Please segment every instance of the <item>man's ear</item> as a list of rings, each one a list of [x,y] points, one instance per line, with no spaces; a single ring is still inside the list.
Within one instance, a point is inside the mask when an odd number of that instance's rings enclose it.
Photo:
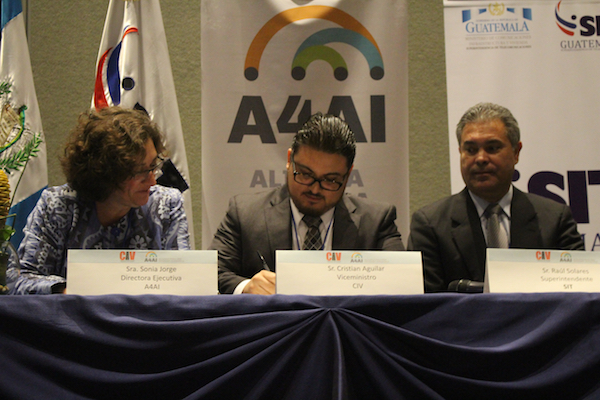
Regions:
[[[522,148],[522,142],[519,142],[514,150],[515,158],[515,164],[518,163],[519,159],[520,152]]]

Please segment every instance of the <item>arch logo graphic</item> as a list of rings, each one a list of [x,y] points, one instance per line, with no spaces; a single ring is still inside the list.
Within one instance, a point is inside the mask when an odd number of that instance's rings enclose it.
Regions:
[[[147,252],[145,256],[145,262],[157,262],[158,260],[158,256],[155,252],[151,251],[149,252]]]
[[[572,257],[570,253],[568,252],[562,252],[560,257],[560,261],[563,262],[572,262]]]
[[[559,13],[560,11],[560,7],[562,0],[558,2],[555,8],[556,23],[560,30],[569,36],[573,36],[577,27],[576,23],[569,22],[564,19],[560,17]],[[576,16],[572,14],[571,19],[575,21]]]
[[[372,79],[379,80],[383,78],[384,74],[383,58],[377,43],[368,30],[356,19],[343,11],[330,6],[306,6],[291,9],[281,12],[266,22],[255,36],[247,52],[244,69],[244,75],[247,80],[254,81],[259,77],[259,66],[262,55],[270,40],[282,29],[289,24],[306,19],[323,19],[339,25],[339,27],[323,29],[307,37],[298,48],[292,61],[291,74],[295,80],[301,80],[305,77],[308,66],[315,60],[324,60],[332,67],[334,77],[339,81],[345,80],[348,76],[349,71],[346,62],[340,53],[326,44],[333,43],[344,43],[352,46],[362,53],[368,63]]]
[[[351,262],[358,263],[362,263],[363,261],[363,257],[361,253],[356,252],[351,255]]]
[[[106,107],[110,105],[119,105],[121,101],[120,87],[122,86],[124,90],[132,90],[135,86],[134,78],[128,77],[121,78],[119,70],[119,61],[123,42],[127,35],[138,35],[138,28],[134,26],[126,26],[123,31],[121,41],[115,46],[105,51],[98,63],[94,94],[94,105],[97,109]]]

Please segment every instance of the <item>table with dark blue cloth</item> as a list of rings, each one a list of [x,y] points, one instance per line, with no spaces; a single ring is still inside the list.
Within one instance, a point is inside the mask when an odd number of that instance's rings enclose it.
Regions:
[[[552,294],[432,294],[412,296],[373,296],[337,297],[224,295],[199,297],[110,295],[88,297],[69,295],[0,297],[0,399],[430,399],[600,399],[600,294]]]

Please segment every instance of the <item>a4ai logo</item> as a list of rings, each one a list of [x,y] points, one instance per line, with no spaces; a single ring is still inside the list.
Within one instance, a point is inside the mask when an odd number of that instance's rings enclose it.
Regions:
[[[361,253],[355,252],[357,253],[353,253],[351,257],[351,263],[362,263],[363,261],[363,257]]]
[[[319,60],[327,62],[332,68],[335,79],[342,82],[351,75],[348,64],[338,49],[337,43],[349,45],[365,58],[368,64],[370,77],[376,81],[381,81],[385,74],[382,53],[373,35],[354,17],[343,11],[333,7],[312,5],[298,7],[286,10],[274,16],[261,27],[254,37],[247,51],[244,67],[244,77],[249,81],[258,81],[260,73],[260,62],[266,48],[276,34],[290,24],[309,19],[325,21],[327,27],[314,33],[306,34],[306,38],[298,47],[292,59],[290,73],[292,78],[299,81],[305,78],[309,65],[314,61]],[[241,143],[246,135],[258,135],[262,143],[278,143],[272,126],[277,128],[279,134],[296,133],[312,113],[311,99],[307,98],[301,103],[302,94],[289,94],[287,101],[283,106],[275,125],[272,124],[262,96],[250,95],[242,96],[227,143]],[[377,93],[369,96],[370,109],[371,137],[367,138],[352,95],[332,95],[327,114],[342,115],[353,131],[358,142],[386,143],[386,134],[385,95]],[[358,176],[358,171],[354,170],[351,178]],[[364,90],[359,96],[365,96]],[[332,23],[337,26],[332,28]]]
[[[306,6],[291,9],[281,12],[265,23],[254,38],[248,50],[245,62],[244,71],[245,78],[250,81],[256,80],[259,75],[259,65],[264,50],[271,39],[283,28],[292,23],[306,19],[323,19],[339,25],[339,27],[323,29],[307,37],[298,48],[292,61],[291,70],[291,76],[296,80],[301,80],[305,77],[308,66],[315,60],[322,60],[327,62],[333,70],[334,77],[341,82],[348,77],[348,66],[341,54],[333,48],[326,45],[332,43],[344,43],[352,46],[362,53],[368,63],[371,77],[375,80],[381,80],[384,75],[384,69],[382,55],[377,43],[369,31],[357,20],[345,12],[335,8],[326,6]]]
[[[572,257],[570,253],[568,252],[562,252],[560,256],[560,262],[572,262]]]
[[[578,16],[574,14],[567,16],[565,10],[561,10],[561,6],[562,0],[558,2],[555,8],[556,23],[559,29],[568,36],[574,36],[579,27],[579,34],[584,37],[596,36],[600,36],[600,16],[585,15],[578,18]],[[576,22],[569,22],[568,19],[569,19]]]

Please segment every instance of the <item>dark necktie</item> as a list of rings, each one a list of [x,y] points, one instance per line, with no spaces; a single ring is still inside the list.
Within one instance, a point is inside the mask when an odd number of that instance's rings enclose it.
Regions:
[[[306,235],[303,247],[303,250],[321,250],[322,246],[322,241],[320,233],[319,227],[322,221],[319,217],[315,217],[307,215],[305,215],[302,220],[305,222],[308,227],[308,231]]]
[[[492,248],[508,248],[508,242],[507,237],[505,233],[502,229],[500,225],[499,218],[500,213],[502,213],[502,209],[500,205],[496,203],[497,204],[490,204],[486,209],[486,214],[488,219],[487,226],[487,247]]]

